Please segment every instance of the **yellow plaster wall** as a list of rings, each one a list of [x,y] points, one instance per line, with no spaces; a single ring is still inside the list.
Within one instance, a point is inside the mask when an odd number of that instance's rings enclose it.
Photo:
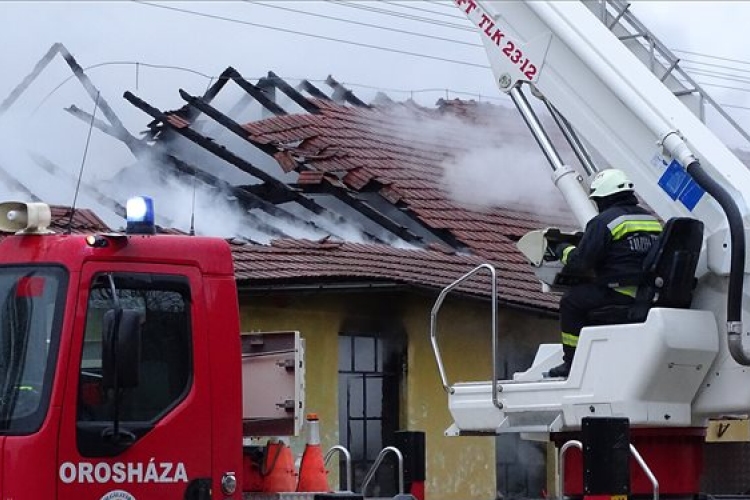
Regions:
[[[363,319],[379,314],[394,315],[393,320],[402,325],[407,335],[408,371],[402,393],[401,426],[403,430],[424,431],[426,436],[426,496],[431,500],[493,500],[496,496],[496,475],[495,439],[488,437],[444,437],[444,431],[452,422],[447,407],[447,397],[441,384],[429,337],[430,315],[433,299],[415,294],[392,295],[380,294],[345,294],[326,293],[319,294],[242,297],[240,301],[242,331],[300,330],[306,341],[307,380],[306,411],[317,411],[321,420],[321,439],[324,450],[339,443],[337,416],[338,336],[344,319],[361,314]],[[488,303],[448,298],[439,317],[439,341],[450,382],[480,380],[490,380],[492,371],[491,360],[490,307]],[[555,321],[500,308],[501,349],[528,357],[540,342],[559,342]],[[304,447],[304,438],[291,441],[294,452],[300,454]],[[332,484],[338,482],[336,467],[330,467]],[[384,314],[383,304],[389,304]]]
[[[337,391],[338,369],[338,333],[344,309],[340,299],[333,299],[331,295],[315,296],[287,296],[240,298],[240,308],[241,326],[243,332],[264,331],[299,330],[306,342],[306,383],[305,412],[316,412],[320,419],[321,444],[325,450],[339,443],[337,417],[338,396]],[[292,440],[292,447],[295,454],[301,454],[304,449],[304,435]]]
[[[420,430],[426,432],[426,498],[446,500],[494,499],[496,495],[495,480],[495,456],[494,439],[487,437],[444,437],[444,431],[452,422],[447,406],[447,395],[443,390],[429,338],[429,314],[424,314],[425,306],[417,303],[408,309],[404,320],[410,334],[408,352],[407,402],[404,406],[406,427],[410,430]],[[475,304],[466,301],[454,302],[447,300],[438,317],[438,340],[449,382],[480,380],[491,379],[491,345],[489,305]]]

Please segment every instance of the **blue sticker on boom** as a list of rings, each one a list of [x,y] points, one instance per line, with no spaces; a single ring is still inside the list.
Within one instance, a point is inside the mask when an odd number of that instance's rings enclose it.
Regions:
[[[674,200],[679,200],[688,210],[692,211],[700,200],[705,192],[682,167],[676,160],[673,160],[666,169],[664,173],[659,180],[658,185]]]

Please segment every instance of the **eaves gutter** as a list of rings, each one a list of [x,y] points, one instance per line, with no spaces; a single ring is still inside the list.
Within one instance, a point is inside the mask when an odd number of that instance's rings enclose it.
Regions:
[[[395,282],[383,282],[371,281],[349,282],[274,283],[253,283],[246,280],[242,281],[237,280],[238,293],[244,295],[266,295],[281,292],[295,292],[308,293],[312,292],[331,293],[344,291],[361,293],[376,292],[412,291],[434,298],[439,292],[438,288],[426,285],[410,284]],[[538,307],[517,302],[500,299],[498,305],[511,309],[550,318],[559,318],[559,311],[550,308]],[[453,295],[464,299],[489,302],[489,296],[457,291]]]

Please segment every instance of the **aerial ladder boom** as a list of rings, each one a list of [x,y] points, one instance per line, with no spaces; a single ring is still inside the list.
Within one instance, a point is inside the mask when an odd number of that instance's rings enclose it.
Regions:
[[[582,174],[562,161],[523,93],[526,88],[546,104],[570,142],[588,175],[597,170],[587,154],[578,154],[584,143],[593,146],[609,166],[620,168],[634,181],[638,195],[665,221],[678,216],[701,220],[706,228],[696,274],[698,281],[691,309],[654,308],[644,323],[584,328],[570,375],[567,380],[542,380],[542,372],[559,362],[559,346],[542,345],[531,368],[508,381],[450,383],[446,379],[433,331],[433,342],[454,422],[447,434],[518,432],[554,432],[579,428],[584,416],[622,416],[643,427],[704,427],[709,416],[750,412],[750,359],[743,345],[742,315],[750,306],[750,296],[743,290],[750,170],[581,2],[453,0],[478,29],[499,88],[511,96],[552,167],[552,177],[581,227],[596,213],[588,198]],[[638,366],[628,366],[623,359],[638,359]]]

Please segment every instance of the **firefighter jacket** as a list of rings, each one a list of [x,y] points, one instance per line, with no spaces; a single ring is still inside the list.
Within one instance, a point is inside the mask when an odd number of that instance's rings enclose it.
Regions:
[[[661,223],[638,204],[635,196],[630,196],[614,203],[588,222],[583,235],[577,246],[569,246],[561,250],[561,260],[565,266],[565,270],[575,274],[594,273],[596,283],[613,287],[635,285],[640,284],[643,276],[643,262],[648,252],[657,241],[662,229]]]

